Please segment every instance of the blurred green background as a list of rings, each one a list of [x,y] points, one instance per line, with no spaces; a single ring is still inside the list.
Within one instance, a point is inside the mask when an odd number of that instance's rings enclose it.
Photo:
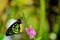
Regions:
[[[0,0],[0,40],[53,40],[60,40],[60,8],[59,10],[60,6],[60,0]],[[25,33],[25,30],[22,34],[21,33],[19,37],[18,35],[17,38],[17,39],[16,38],[16,37],[13,36],[9,37],[11,38],[5,39],[3,38],[5,38],[6,26],[7,21],[11,19],[21,19],[23,22],[24,28],[27,27],[29,27],[29,25],[32,25],[37,34],[36,35],[34,39],[29,39],[28,35]]]

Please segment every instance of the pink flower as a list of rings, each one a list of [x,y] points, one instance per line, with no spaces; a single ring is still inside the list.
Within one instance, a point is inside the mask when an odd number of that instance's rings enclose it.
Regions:
[[[26,33],[29,35],[30,39],[35,38],[33,37],[37,34],[36,33],[32,27],[31,24],[29,28],[26,28]]]

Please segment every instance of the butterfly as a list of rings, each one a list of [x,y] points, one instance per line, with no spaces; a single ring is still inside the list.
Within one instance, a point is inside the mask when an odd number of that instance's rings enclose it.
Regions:
[[[6,32],[6,36],[11,36],[9,35],[17,34],[22,32],[22,25],[21,20],[18,20],[12,24],[7,30]]]

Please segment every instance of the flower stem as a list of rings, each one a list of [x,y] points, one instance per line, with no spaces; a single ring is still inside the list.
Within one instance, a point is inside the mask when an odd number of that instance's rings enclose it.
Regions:
[[[41,14],[40,19],[40,28],[39,33],[40,35],[38,36],[42,36],[43,32],[43,28],[45,25],[45,16],[46,18],[45,9],[45,0],[40,0],[40,16]]]
[[[24,14],[23,9],[22,7],[19,7],[20,14],[22,18],[22,19],[24,22],[24,26],[27,27],[28,25],[26,21],[26,18]]]

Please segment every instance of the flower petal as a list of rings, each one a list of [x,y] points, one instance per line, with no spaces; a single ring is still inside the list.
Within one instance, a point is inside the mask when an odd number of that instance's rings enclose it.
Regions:
[[[32,25],[30,25],[29,30],[31,31],[35,30],[32,28]]]
[[[29,32],[30,33],[28,28],[26,28],[26,31],[29,36]]]

